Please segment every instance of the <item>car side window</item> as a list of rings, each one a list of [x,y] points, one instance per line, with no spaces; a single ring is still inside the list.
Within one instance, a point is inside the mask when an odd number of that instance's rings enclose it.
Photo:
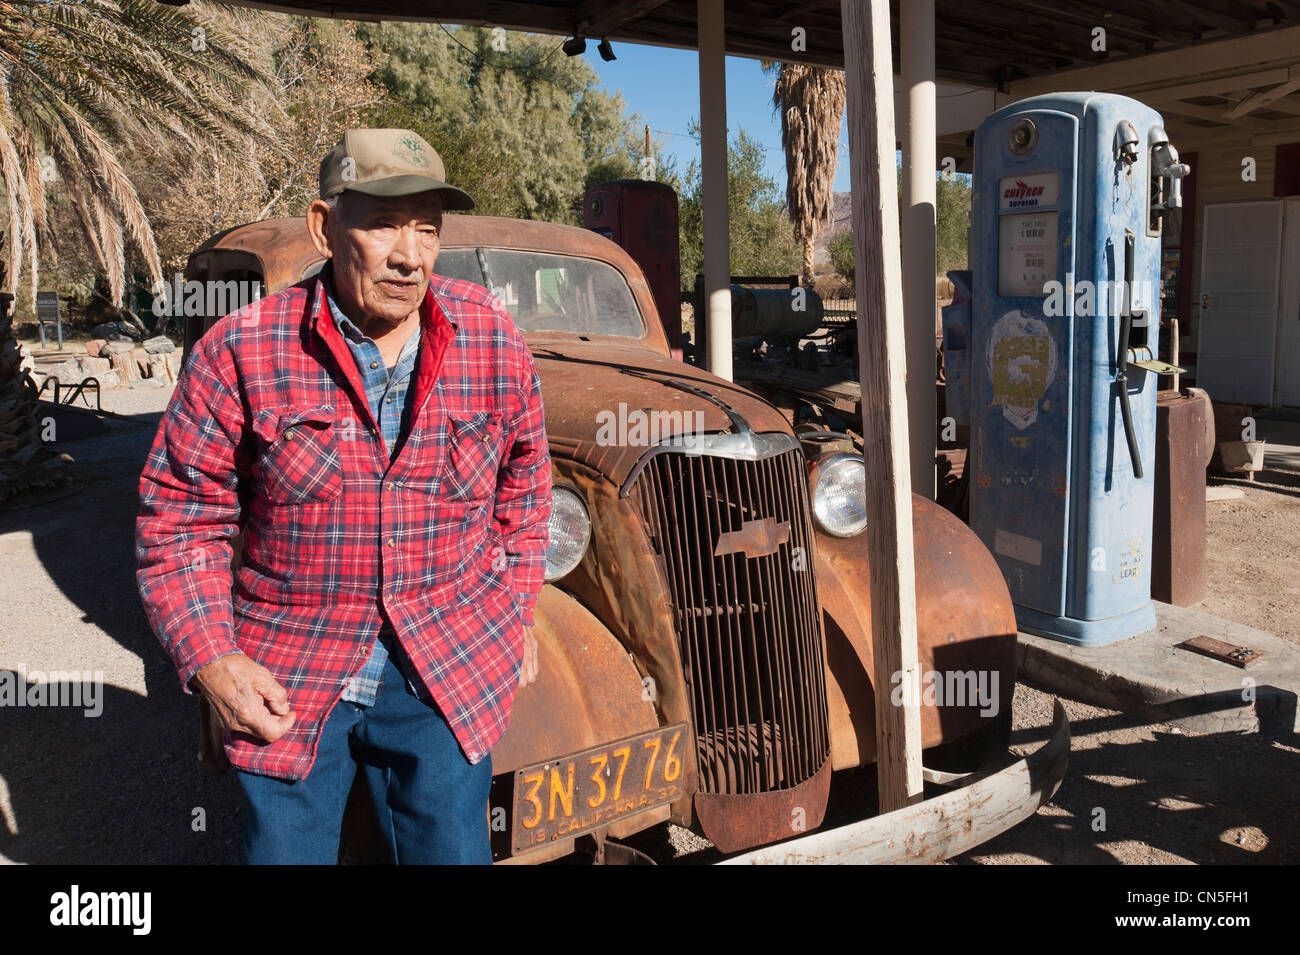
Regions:
[[[435,261],[434,273],[444,277],[467,281],[480,285],[487,285],[479,267],[475,249],[443,249]]]

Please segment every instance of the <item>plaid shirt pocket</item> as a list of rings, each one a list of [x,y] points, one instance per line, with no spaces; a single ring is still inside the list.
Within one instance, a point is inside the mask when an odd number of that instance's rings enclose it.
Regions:
[[[253,429],[264,441],[260,462],[263,492],[271,504],[298,504],[328,501],[338,497],[343,487],[342,465],[338,450],[333,406],[291,408],[259,413]]]
[[[501,413],[482,412],[466,418],[450,417],[449,422],[447,466],[442,484],[443,498],[450,501],[482,501],[494,497],[504,439]]]

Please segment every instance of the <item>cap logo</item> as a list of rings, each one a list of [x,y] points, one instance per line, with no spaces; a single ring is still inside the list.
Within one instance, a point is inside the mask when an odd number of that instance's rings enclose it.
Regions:
[[[424,153],[424,146],[417,138],[409,136],[404,136],[397,139],[391,152],[395,157],[425,169],[429,166],[430,160]]]

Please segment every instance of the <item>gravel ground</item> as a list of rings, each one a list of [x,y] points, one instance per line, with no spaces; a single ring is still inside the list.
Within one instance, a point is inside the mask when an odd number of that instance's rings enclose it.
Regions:
[[[7,571],[0,579],[0,605],[12,609],[0,636],[0,671],[100,670],[104,672],[103,716],[87,720],[74,708],[15,708],[8,711],[0,741],[0,861],[15,863],[231,863],[240,861],[240,796],[233,776],[202,778],[195,772],[196,704],[181,688],[144,615],[134,581],[133,535],[138,474],[172,389],[117,389],[104,394],[104,407],[126,418],[109,420],[110,433],[62,447],[76,459],[77,485],[0,512],[0,549]],[[1196,736],[1066,700],[1074,736],[1070,770],[1056,798],[1025,823],[952,862],[959,864],[1014,863],[1300,862],[1300,824],[1294,792],[1300,749],[1296,742],[1232,735]],[[1295,541],[1300,534],[1300,471],[1277,471],[1247,489],[1244,501],[1210,505],[1210,598],[1202,608],[1296,639]],[[1052,696],[1022,685],[1015,693],[1013,748],[1038,745],[1050,720]],[[874,770],[836,774],[829,824],[839,824],[874,808]],[[660,862],[705,863],[718,858],[708,842],[682,829],[649,834],[641,842]]]

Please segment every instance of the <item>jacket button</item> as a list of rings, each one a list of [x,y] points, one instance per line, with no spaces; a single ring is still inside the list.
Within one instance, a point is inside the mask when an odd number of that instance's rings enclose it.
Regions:
[[[396,543],[395,538],[390,538],[388,541],[388,546],[390,547],[394,547]]]
[[[379,365],[379,361],[372,361],[369,366],[372,369],[376,369]]]
[[[290,440],[294,437],[292,430],[290,429],[285,431],[284,436],[285,440]]]

